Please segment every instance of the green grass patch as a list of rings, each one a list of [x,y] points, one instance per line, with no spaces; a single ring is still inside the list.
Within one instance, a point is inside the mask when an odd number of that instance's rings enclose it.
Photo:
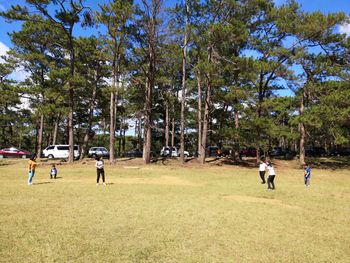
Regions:
[[[283,162],[276,166],[276,192],[268,192],[265,185],[261,185],[257,170],[232,166],[220,166],[189,167],[153,165],[128,168],[126,162],[106,167],[107,186],[96,186],[95,169],[93,163],[56,166],[59,172],[57,180],[49,180],[49,165],[42,164],[37,170],[32,186],[27,186],[26,161],[19,160],[0,165],[0,262],[221,262],[350,262],[350,174],[348,170],[313,169],[310,189],[304,189],[302,170],[284,167]]]

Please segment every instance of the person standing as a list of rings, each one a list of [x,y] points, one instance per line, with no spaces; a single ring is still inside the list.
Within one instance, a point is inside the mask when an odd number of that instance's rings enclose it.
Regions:
[[[35,170],[37,165],[36,162],[36,157],[37,156],[33,155],[28,162],[28,185],[32,185],[33,184],[32,181],[35,174]]]
[[[50,171],[50,179],[54,178],[55,180],[57,176],[57,170],[54,163],[53,165],[52,163],[52,167]]]
[[[310,187],[311,172],[311,168],[310,168],[309,164],[305,164],[304,167],[304,183],[305,187]]]
[[[265,172],[267,168],[267,164],[263,161],[265,160],[260,160],[259,167],[259,174],[262,181],[261,184],[265,184],[266,183],[265,178]]]
[[[101,156],[96,158],[96,162],[95,166],[97,170],[97,184],[95,185],[99,185],[100,176],[102,176],[102,181],[104,186],[106,186],[105,182],[105,178],[104,165],[103,157]]]
[[[275,190],[275,186],[274,182],[275,176],[276,175],[275,172],[274,168],[271,162],[272,161],[268,161],[267,163],[267,167],[269,174],[267,181],[268,185],[268,190]]]

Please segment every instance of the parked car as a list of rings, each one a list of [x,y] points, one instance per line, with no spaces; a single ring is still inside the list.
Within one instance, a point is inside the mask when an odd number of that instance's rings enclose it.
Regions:
[[[27,151],[21,150],[14,147],[9,147],[11,148],[5,148],[0,150],[0,158],[29,158],[33,154]]]
[[[307,156],[314,157],[318,157],[325,156],[326,154],[326,152],[324,148],[320,147],[314,147],[310,148],[307,148],[305,151],[305,155]]]
[[[350,148],[334,148],[336,149],[332,149],[331,152],[330,152],[332,156],[350,156]]]
[[[180,155],[180,150],[179,150],[175,147],[164,146],[161,150],[160,152],[160,156],[165,157],[179,157]],[[185,158],[189,156],[189,152],[188,151],[184,151]]]
[[[69,145],[51,145],[49,146],[43,150],[43,153],[44,157],[52,159],[55,158],[68,158],[69,154]],[[80,153],[79,152],[79,147],[78,145],[74,145],[74,158],[79,158]]]
[[[88,157],[93,158],[100,157],[102,156],[104,158],[109,158],[109,151],[104,147],[91,147],[88,152]]]
[[[280,147],[275,147],[267,153],[270,155],[268,156],[273,157],[281,157],[289,159],[290,158],[294,157],[296,154],[295,152],[288,149],[287,149]]]
[[[125,157],[134,158],[142,157],[143,155],[143,151],[139,149],[135,148],[137,149],[133,149],[125,153]]]
[[[239,153],[239,155],[242,157],[256,157],[257,153],[256,149],[251,147],[248,147],[250,148],[242,149]]]
[[[208,146],[206,149],[206,156],[209,157],[223,157],[230,154],[228,149],[221,148],[217,146]]]

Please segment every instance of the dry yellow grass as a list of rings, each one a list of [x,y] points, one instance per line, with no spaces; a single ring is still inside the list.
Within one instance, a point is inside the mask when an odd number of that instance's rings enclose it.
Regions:
[[[58,180],[49,180],[49,165],[43,163],[38,167],[33,186],[26,186],[27,175],[25,161],[15,161],[1,160],[0,165],[0,262],[219,262],[350,262],[350,172],[346,170],[332,170],[312,169],[311,189],[304,189],[302,173],[293,162],[276,162],[276,191],[268,192],[265,185],[260,184],[257,169],[215,164],[202,167],[193,163],[182,168],[174,162],[144,166],[138,161],[121,161],[115,166],[106,166],[107,187],[96,186],[93,162],[80,163],[72,165],[58,165]]]

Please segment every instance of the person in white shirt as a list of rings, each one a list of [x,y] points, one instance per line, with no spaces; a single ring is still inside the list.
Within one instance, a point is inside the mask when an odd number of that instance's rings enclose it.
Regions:
[[[267,164],[263,161],[265,160],[260,160],[259,167],[259,174],[262,181],[261,183],[264,184],[266,183],[265,178],[265,173],[267,166]]]
[[[95,185],[99,185],[99,181],[101,175],[102,177],[103,185],[106,186],[105,180],[104,163],[102,155],[101,157],[96,157],[96,162],[95,166],[97,170],[97,184]]]
[[[276,175],[275,172],[274,167],[273,167],[271,162],[269,160],[267,163],[267,167],[269,174],[267,181],[268,185],[268,190],[275,190],[275,186],[274,182],[275,176]]]

